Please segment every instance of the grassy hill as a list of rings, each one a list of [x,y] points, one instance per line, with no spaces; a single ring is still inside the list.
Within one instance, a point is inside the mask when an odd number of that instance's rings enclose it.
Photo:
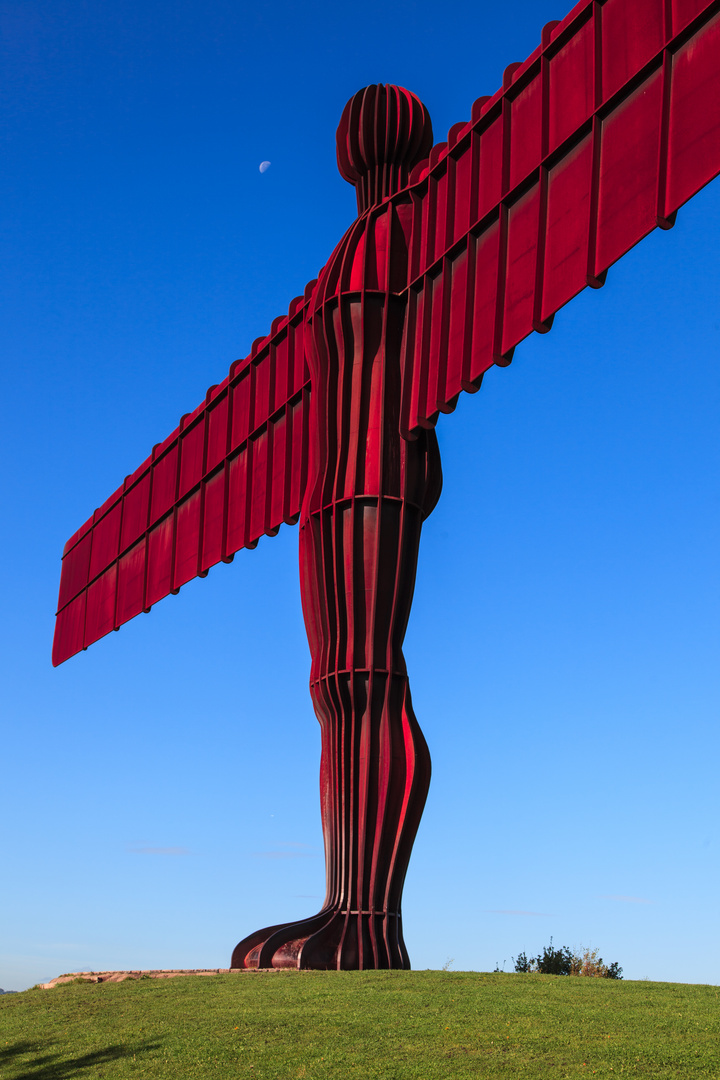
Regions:
[[[681,1078],[685,1080],[720,1078],[720,987],[550,976],[421,971],[417,972],[248,973],[94,985],[73,983],[47,991],[33,990],[0,998],[0,1080],[53,1080],[72,1077],[237,1078],[276,1080],[343,1078],[418,1080],[594,1077]]]

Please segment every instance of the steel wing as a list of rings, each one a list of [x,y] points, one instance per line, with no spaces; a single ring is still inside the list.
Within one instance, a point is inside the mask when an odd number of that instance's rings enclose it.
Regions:
[[[299,517],[307,470],[309,378],[303,341],[303,320],[314,282],[309,283],[304,297],[293,299],[287,316],[274,320],[269,337],[256,340],[248,357],[234,362],[225,381],[209,389],[203,402],[190,414],[184,416],[177,427],[69,539],[64,549],[52,659],[56,666],[151,606],[222,560],[228,562],[241,547],[253,548],[262,535],[275,535],[283,522],[291,524]]]
[[[601,286],[608,267],[655,227],[671,227],[677,209],[720,172],[720,0],[582,0],[563,21],[545,26],[541,44],[524,63],[508,67],[500,91],[475,103],[470,122],[455,125],[396,198],[413,206],[406,329],[402,349],[403,379],[401,429],[407,438],[453,409],[460,391],[475,391],[489,366],[509,363],[515,345],[532,331],[549,331],[554,313],[587,285]],[[232,365],[229,374],[70,539],[64,549],[53,658],[59,664],[219,562],[298,518],[306,478],[309,381],[303,346],[303,321],[313,282],[245,359]]]
[[[413,218],[408,313],[403,351],[402,432],[408,438],[420,427],[433,427],[440,412],[452,412],[461,390],[475,391],[489,366],[509,364],[515,346],[532,331],[549,331],[555,312],[586,286],[602,286],[608,267],[657,226],[670,228],[678,208],[720,172],[720,2],[708,0],[581,0],[563,21],[545,26],[541,44],[523,64],[511,64],[496,95],[475,101],[470,122],[454,125],[446,142],[433,147],[429,161],[417,166],[402,197],[413,202]]]

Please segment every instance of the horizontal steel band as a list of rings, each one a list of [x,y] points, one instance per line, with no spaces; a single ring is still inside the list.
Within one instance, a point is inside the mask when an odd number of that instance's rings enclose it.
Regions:
[[[370,677],[374,675],[378,675],[407,680],[408,676],[406,670],[396,669],[390,669],[380,666],[374,667],[338,668],[326,672],[311,679],[309,684],[312,686],[331,681],[341,676],[351,677],[357,675]]]
[[[338,912],[339,915],[354,915],[386,918],[384,917],[401,918],[401,913],[394,911],[386,911],[378,909],[368,910],[360,910],[356,909],[350,910],[346,910],[340,909]]]

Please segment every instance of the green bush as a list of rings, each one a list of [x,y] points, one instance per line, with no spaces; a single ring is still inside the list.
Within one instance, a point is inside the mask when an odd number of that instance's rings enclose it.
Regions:
[[[622,969],[616,961],[606,966],[596,950],[586,948],[575,954],[567,945],[556,950],[551,937],[549,946],[544,947],[543,952],[535,957],[528,958],[525,952],[521,952],[515,961],[514,970],[518,973],[533,973],[557,975],[570,975],[614,979],[622,979]]]

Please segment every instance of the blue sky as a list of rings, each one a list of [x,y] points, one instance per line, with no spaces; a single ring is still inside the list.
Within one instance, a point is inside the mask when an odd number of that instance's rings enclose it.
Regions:
[[[415,90],[430,109],[437,140],[536,45],[543,23],[567,12],[544,3],[469,4],[248,5],[210,0],[87,3],[0,0],[3,117],[1,349],[5,395],[2,556],[3,798],[0,987],[17,990],[65,971],[102,968],[227,966],[235,941],[258,926],[313,914],[325,892],[318,799],[319,733],[307,690],[309,658],[299,606],[296,530],[286,528],[53,671],[50,650],[63,542],[268,327],[322,265],[355,213],[354,191],[336,173],[333,137],[344,103],[363,84],[388,80]],[[610,271],[605,289],[584,293],[558,314],[551,334],[529,339],[439,426],[446,489],[424,532],[416,598],[406,644],[415,708],[433,754],[433,783],[404,890],[405,935],[414,966],[489,970],[548,943],[593,946],[633,978],[718,983],[719,537],[720,284],[717,274],[719,187],[715,181],[680,212],[675,230],[655,233]]]

